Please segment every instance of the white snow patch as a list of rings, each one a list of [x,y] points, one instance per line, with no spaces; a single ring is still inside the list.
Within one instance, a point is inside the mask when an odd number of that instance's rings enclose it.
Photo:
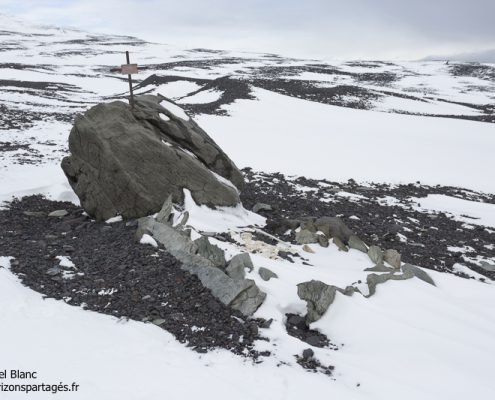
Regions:
[[[184,110],[175,104],[166,100],[161,100],[160,104],[177,117],[184,120],[188,121],[190,119],[188,115],[184,112]]]
[[[240,204],[234,207],[218,207],[214,210],[204,205],[197,205],[193,199],[189,190],[184,189],[184,209],[189,212],[188,224],[198,230],[212,232],[225,232],[240,227],[244,227],[250,225],[264,226],[266,219],[259,215],[247,210]]]
[[[151,236],[145,233],[140,240],[140,243],[150,245],[154,247],[158,247],[158,245],[155,239]]]
[[[424,198],[411,198],[412,201],[421,204],[417,206],[418,209],[435,211],[440,212],[445,212],[453,215],[456,220],[470,224],[495,227],[495,204],[477,202],[439,194],[431,194]],[[467,216],[472,218],[465,217]]]
[[[123,219],[121,215],[117,215],[119,216],[112,217],[106,220],[105,223],[110,224],[123,221]]]
[[[163,120],[166,121],[170,121],[170,118],[166,115],[163,113],[159,113],[159,117]]]

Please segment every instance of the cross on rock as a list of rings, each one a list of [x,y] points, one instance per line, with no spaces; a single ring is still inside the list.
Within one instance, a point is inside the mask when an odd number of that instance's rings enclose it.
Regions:
[[[133,92],[131,75],[134,74],[138,73],[138,65],[136,64],[131,64],[130,61],[129,53],[130,52],[126,51],[126,60],[127,64],[122,64],[120,68],[115,68],[111,69],[111,72],[119,72],[119,73],[128,75],[129,88],[130,94],[130,104],[132,108],[134,107],[134,103]]]

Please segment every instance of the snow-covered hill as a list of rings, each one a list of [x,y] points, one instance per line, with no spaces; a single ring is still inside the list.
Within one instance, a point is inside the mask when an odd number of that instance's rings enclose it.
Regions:
[[[0,368],[39,371],[39,383],[77,382],[82,389],[69,395],[75,399],[152,399],[164,397],[232,399],[291,398],[326,396],[348,399],[462,399],[468,396],[492,398],[495,391],[490,372],[495,348],[493,266],[495,262],[495,182],[492,175],[495,144],[495,65],[434,62],[330,61],[287,59],[276,55],[201,49],[183,49],[130,37],[95,34],[71,29],[32,25],[0,14],[0,201],[38,193],[59,201],[78,202],[59,166],[67,150],[67,139],[75,115],[102,101],[126,98],[127,78],[109,71],[124,62],[126,49],[141,68],[135,79],[135,94],[160,93],[176,101],[198,122],[240,167],[246,167],[247,188],[242,201],[250,208],[257,201],[269,202],[290,218],[334,212],[365,239],[400,249],[405,259],[426,268],[436,287],[416,278],[382,284],[374,296],[367,298],[366,269],[374,265],[363,252],[315,246],[312,254],[287,241],[278,244],[304,256],[293,260],[269,257],[262,252],[252,254],[254,270],[247,274],[269,296],[254,316],[274,321],[260,332],[262,338],[248,344],[260,353],[271,352],[258,363],[220,349],[201,354],[192,351],[169,333],[152,324],[126,320],[109,308],[115,287],[105,286],[90,299],[93,286],[82,286],[77,294],[57,293],[46,301],[30,287],[46,295],[55,288],[36,278],[47,274],[28,264],[17,264],[5,243],[24,241],[33,260],[37,255],[28,237],[31,216],[3,210],[0,251]],[[318,348],[287,334],[287,314],[305,314],[307,304],[298,297],[296,284],[313,279],[341,287],[354,286],[362,291],[349,297],[339,292],[327,313],[310,327],[329,337],[331,345]],[[192,232],[231,232],[234,242],[209,239],[231,256],[249,247],[244,235],[264,219],[243,210],[212,211],[189,202],[186,207]],[[332,375],[308,372],[299,366],[295,357],[310,346],[323,366],[333,366]],[[57,253],[57,260],[74,282],[91,271],[77,254],[68,257]],[[188,323],[179,327],[191,334],[210,330],[214,323],[207,321],[203,327]],[[94,232],[125,229],[125,223],[94,225]],[[259,267],[267,267],[279,277],[266,281],[260,278]],[[149,257],[159,258],[151,239],[146,246]],[[2,399],[23,397],[14,393],[2,393]],[[31,398],[51,398],[52,394],[36,393]]]

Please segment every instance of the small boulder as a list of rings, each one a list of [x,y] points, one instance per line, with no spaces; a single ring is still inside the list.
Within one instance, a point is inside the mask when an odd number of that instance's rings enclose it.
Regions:
[[[369,294],[364,297],[370,297],[375,294],[376,290],[376,286],[390,280],[404,280],[413,278],[415,276],[410,272],[405,272],[402,274],[396,274],[393,272],[389,273],[379,274],[369,274],[367,277],[367,282],[369,290]]]
[[[383,260],[389,264],[393,267],[397,269],[400,268],[401,264],[401,255],[397,250],[391,249],[387,249],[383,254]]]
[[[306,320],[307,324],[317,321],[327,310],[334,301],[337,289],[335,286],[328,285],[320,281],[314,280],[297,284],[297,291],[299,298],[307,302],[307,311]]]
[[[272,278],[278,278],[278,275],[270,270],[264,267],[260,267],[258,272],[260,276],[264,281],[268,281]]]
[[[308,253],[315,253],[315,252],[309,245],[305,244],[302,248],[302,250]],[[280,252],[279,253],[280,255]]]
[[[240,253],[242,254],[235,255],[229,262],[227,267],[225,271],[232,279],[236,280],[245,278],[245,269],[248,269],[250,272],[253,268],[253,264],[251,259],[248,253]]]
[[[312,359],[314,356],[314,351],[311,349],[310,348],[303,350],[302,357],[302,358],[304,361],[308,361]]]

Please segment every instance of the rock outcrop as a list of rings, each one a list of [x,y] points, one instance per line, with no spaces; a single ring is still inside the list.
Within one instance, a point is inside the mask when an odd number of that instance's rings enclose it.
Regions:
[[[148,234],[161,244],[176,258],[181,262],[181,268],[197,276],[203,285],[218,299],[224,304],[239,311],[246,316],[252,315],[264,301],[266,294],[259,289],[253,280],[244,278],[244,269],[252,268],[252,262],[248,254],[236,255],[227,265],[224,253],[219,247],[210,243],[207,237],[203,236],[193,241],[190,237],[190,230],[185,230],[180,226],[174,227],[169,224],[159,222],[152,217],[140,218],[136,237],[139,241],[143,234]]]
[[[117,101],[94,106],[83,115],[77,117],[69,137],[69,147],[71,155],[63,159],[62,167],[72,187],[78,196],[84,209],[92,216],[99,220],[121,215],[125,218],[141,217],[159,211],[165,201],[171,194],[173,203],[183,203],[183,189],[188,189],[196,203],[223,206],[233,206],[239,202],[239,192],[244,186],[243,176],[231,160],[207,134],[193,120],[188,118],[179,108],[161,96],[144,95],[136,97],[134,110],[125,102]]]

